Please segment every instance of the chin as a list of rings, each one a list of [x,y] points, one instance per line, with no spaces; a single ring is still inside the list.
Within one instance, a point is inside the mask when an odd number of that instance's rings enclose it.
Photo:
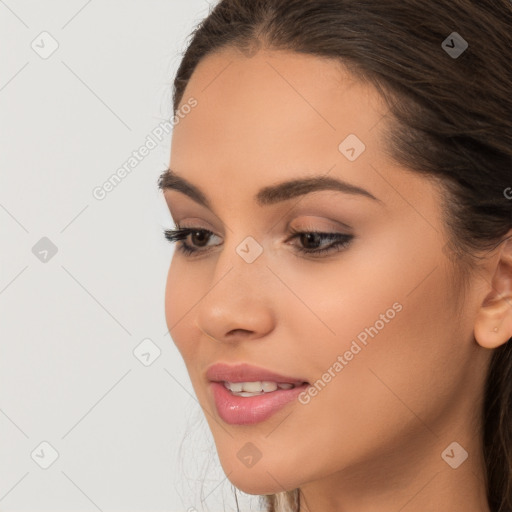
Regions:
[[[253,495],[265,495],[276,494],[288,490],[292,490],[296,486],[288,487],[278,483],[281,482],[278,474],[275,481],[268,473],[265,474],[248,472],[247,476],[236,475],[233,472],[228,478],[235,487],[246,494]]]
[[[231,459],[228,463],[221,460],[222,467],[227,477],[234,486],[244,493],[251,495],[261,495],[274,494],[297,488],[301,482],[294,478],[293,470],[280,468],[275,464],[261,460],[252,467],[244,467],[235,455],[235,459]]]

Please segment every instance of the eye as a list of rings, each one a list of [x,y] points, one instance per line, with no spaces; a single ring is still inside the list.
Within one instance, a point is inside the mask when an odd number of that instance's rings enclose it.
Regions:
[[[286,241],[298,239],[306,247],[297,247],[297,251],[301,254],[316,256],[337,252],[347,248],[354,237],[354,235],[338,233],[327,233],[315,231],[299,231],[291,229],[292,236]],[[193,256],[205,253],[208,249],[203,248],[208,246],[208,242],[212,236],[216,236],[213,232],[200,228],[179,228],[164,230],[164,237],[171,243],[177,243],[177,250],[188,256]],[[186,242],[189,236],[193,245]],[[326,242],[330,242],[327,246],[322,247]]]
[[[212,235],[215,236],[213,232],[200,228],[180,228],[178,225],[177,229],[168,229],[164,230],[164,237],[171,243],[179,242],[176,245],[178,251],[188,256],[199,253],[203,253],[206,251],[200,248],[205,247],[209,239]],[[195,245],[191,246],[185,240],[190,236]]]
[[[299,239],[305,248],[298,248],[299,253],[315,256],[319,256],[336,252],[338,252],[348,247],[355,235],[337,233],[333,233],[313,231],[300,231],[292,229],[291,231],[293,236],[289,240]],[[325,247],[325,242],[332,242],[326,246]],[[324,243],[324,247],[322,248],[322,243]]]

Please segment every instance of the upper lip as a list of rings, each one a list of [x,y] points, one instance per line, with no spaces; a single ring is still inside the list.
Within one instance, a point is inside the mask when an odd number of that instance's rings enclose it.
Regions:
[[[244,363],[242,364],[230,365],[223,363],[217,363],[210,366],[206,373],[206,377],[213,382],[244,382],[267,381],[286,383],[291,383],[297,386],[301,385],[307,381],[296,377],[285,376],[263,368]]]

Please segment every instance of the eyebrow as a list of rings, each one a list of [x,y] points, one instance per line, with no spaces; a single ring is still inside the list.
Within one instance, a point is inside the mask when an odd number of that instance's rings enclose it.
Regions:
[[[332,190],[354,195],[359,195],[382,203],[382,201],[366,190],[342,180],[330,177],[320,176],[286,181],[277,184],[264,187],[259,190],[255,196],[256,203],[261,206],[270,205],[284,201],[316,191],[327,190]],[[196,202],[212,210],[211,205],[205,194],[197,187],[183,177],[178,175],[172,169],[167,169],[161,175],[158,180],[158,187],[162,190],[176,190],[186,195]]]

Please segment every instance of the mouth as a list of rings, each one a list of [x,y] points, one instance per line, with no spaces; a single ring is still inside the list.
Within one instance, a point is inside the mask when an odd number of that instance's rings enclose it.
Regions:
[[[305,379],[281,375],[267,369],[246,364],[232,366],[221,363],[210,366],[206,373],[212,400],[215,404],[218,413],[222,420],[231,425],[249,425],[263,422],[298,398],[310,385]]]
[[[222,381],[221,384],[235,396],[244,397],[250,397],[273,393],[279,390],[288,390],[310,384],[304,381],[286,382],[264,381],[233,382],[227,381]]]

